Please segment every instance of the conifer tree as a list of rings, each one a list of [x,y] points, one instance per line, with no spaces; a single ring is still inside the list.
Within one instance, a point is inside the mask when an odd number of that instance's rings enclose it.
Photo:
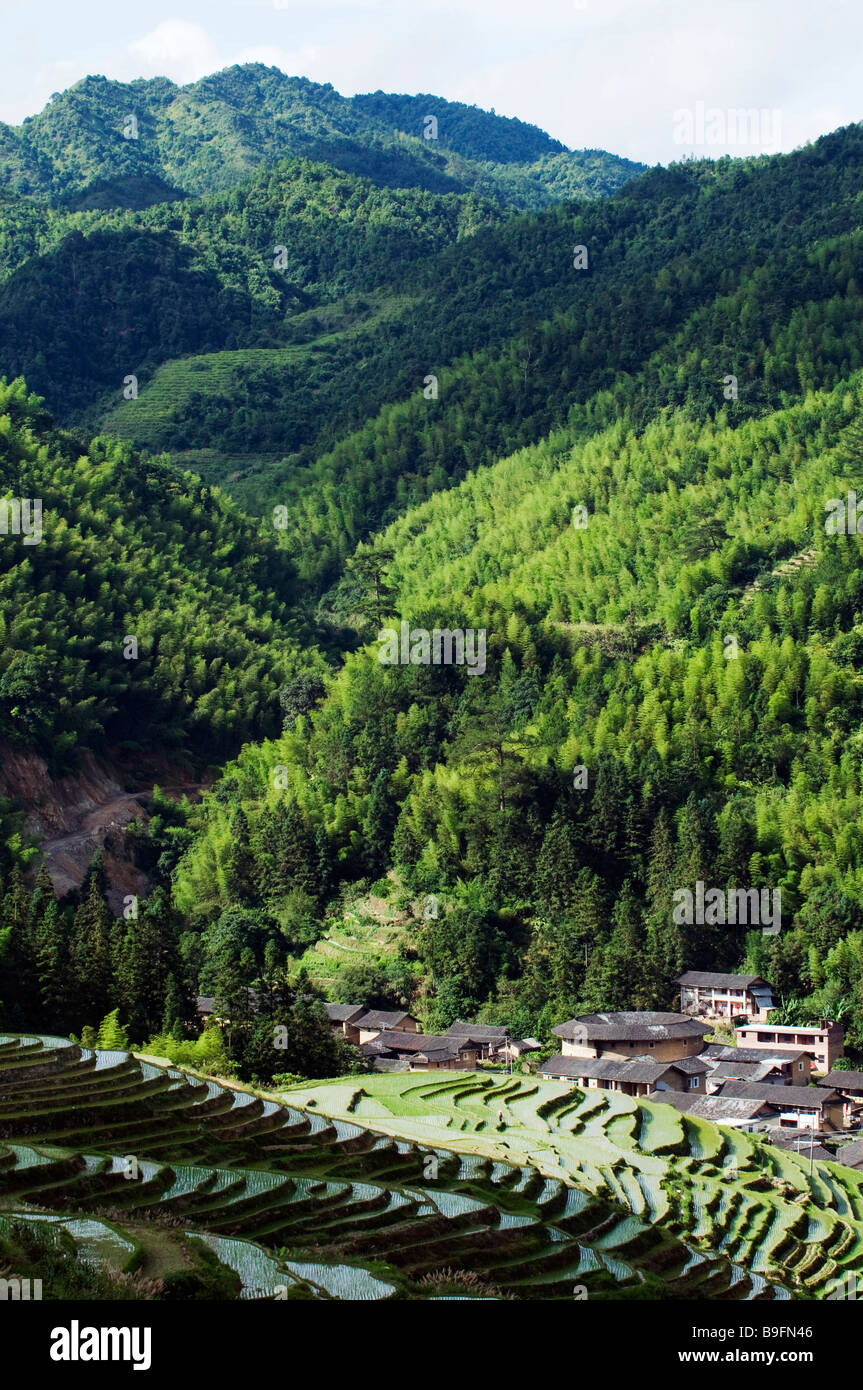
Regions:
[[[54,1032],[63,1033],[70,1027],[74,1017],[74,984],[71,970],[68,923],[53,895],[51,901],[46,904],[36,930],[37,965],[42,1026]]]
[[[75,913],[72,929],[71,962],[74,1011],[84,1020],[94,1023],[105,1015],[114,993],[114,921],[102,891],[102,875],[97,872],[90,876],[88,892]]]
[[[96,1044],[97,1048],[105,1050],[128,1050],[129,1043],[126,1029],[119,1022],[119,1008],[115,1008],[102,1019],[98,1029]]]

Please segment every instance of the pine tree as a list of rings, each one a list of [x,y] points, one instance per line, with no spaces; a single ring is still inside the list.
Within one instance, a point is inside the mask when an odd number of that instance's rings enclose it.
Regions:
[[[74,1012],[86,1021],[94,1023],[106,1014],[114,993],[113,931],[114,922],[101,888],[101,875],[97,873],[90,876],[88,893],[75,913],[71,939],[72,1003]]]
[[[10,874],[2,905],[5,945],[0,976],[0,999],[4,1000],[9,1026],[16,1032],[35,1026],[41,1014],[41,1006],[36,959],[36,939],[31,910],[31,896],[22,871],[17,864]]]
[[[68,924],[53,895],[51,901],[46,904],[36,930],[37,966],[42,1023],[45,1028],[60,1033],[67,1031],[73,1021],[74,991],[70,961]]]
[[[256,867],[250,844],[250,834],[247,818],[243,810],[238,807],[233,812],[230,825],[230,843],[226,858],[225,869],[226,890],[228,901],[244,905],[253,905],[257,900]]]
[[[363,821],[364,855],[368,868],[368,876],[375,879],[382,874],[388,865],[392,840],[398,812],[398,807],[390,788],[390,780],[387,770],[382,768],[376,777],[372,787]]]
[[[648,1009],[655,1001],[655,985],[646,966],[645,936],[641,908],[631,880],[626,879],[613,907],[611,935],[603,950],[594,954],[586,981],[585,990],[590,1006],[596,1010]]]
[[[576,891],[576,879],[581,863],[576,827],[564,808],[560,805],[554,813],[544,837],[536,865],[535,891],[538,904],[543,911],[551,916],[564,913],[571,907]]]
[[[130,919],[118,949],[117,960],[116,993],[131,1036],[140,1042],[156,1033],[162,1024],[169,994],[175,998],[183,973],[173,912],[169,896],[165,890],[157,889],[147,900],[137,919]],[[188,1018],[192,1011],[190,1001],[182,1010]]]
[[[685,969],[688,946],[685,936],[686,927],[673,921],[674,890],[685,885],[680,883],[676,875],[677,856],[674,830],[668,810],[664,805],[659,811],[651,836],[647,872],[646,904],[647,916],[647,950],[654,979],[663,981],[668,995],[673,992],[673,982]]]

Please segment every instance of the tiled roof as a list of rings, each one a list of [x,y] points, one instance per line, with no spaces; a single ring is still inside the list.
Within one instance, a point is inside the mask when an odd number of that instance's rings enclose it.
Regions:
[[[786,1108],[796,1108],[819,1109],[832,1098],[836,1098],[835,1091],[817,1087],[795,1086],[777,1086],[761,1083],[728,1081],[723,1084],[720,1094],[724,1097],[728,1096],[753,1100],[760,1099],[775,1106]]]
[[[863,1138],[858,1138],[850,1143],[837,1148],[835,1161],[856,1168],[863,1167]]]
[[[854,1094],[863,1094],[863,1072],[852,1070],[838,1070],[834,1069],[826,1076],[821,1078],[816,1082],[820,1086],[832,1087],[838,1090],[845,1090]]]
[[[762,1048],[723,1046],[716,1044],[709,1044],[705,1049],[704,1056],[722,1061],[764,1063],[770,1061],[777,1063],[787,1064],[803,1056],[809,1055],[802,1047],[796,1054],[784,1049],[773,1054],[766,1047]]]
[[[710,1070],[709,1064],[701,1055],[677,1059],[668,1065],[687,1075],[698,1075],[706,1073]]]
[[[327,1002],[325,1008],[329,1018],[333,1022],[350,1022],[365,1012],[363,1006],[348,1004],[331,1003]]]
[[[757,983],[762,984],[766,983],[758,976],[692,971],[687,971],[675,981],[682,986],[701,987],[719,989],[745,989]]]
[[[681,1014],[662,1012],[638,1011],[630,1012],[600,1013],[580,1016],[555,1027],[550,1031],[561,1038],[587,1042],[620,1040],[645,1041],[669,1040],[702,1035],[711,1031],[711,1026]]]
[[[459,1020],[455,1020],[446,1031],[447,1035],[467,1037],[479,1042],[498,1042],[503,1043],[508,1038],[509,1030],[506,1026],[476,1024]]]
[[[444,1035],[415,1034],[401,1030],[383,1030],[372,1042],[363,1046],[373,1046],[382,1051],[407,1054],[417,1054],[432,1051],[439,1052],[444,1050],[454,1056],[460,1052],[470,1050],[470,1039],[454,1037]]]
[[[581,1058],[559,1055],[550,1059],[539,1068],[539,1075],[562,1076],[574,1079],[581,1077],[615,1081],[652,1084],[672,1069],[683,1070],[678,1062],[660,1061],[650,1057],[641,1057],[626,1061],[603,1058]],[[702,1066],[701,1070],[706,1070],[706,1066]]]
[[[668,1091],[660,1091],[649,1094],[648,1100],[674,1105],[679,1111],[719,1123],[732,1120],[748,1120],[757,1118],[764,1109],[764,1101],[720,1095],[710,1096]]]
[[[373,1028],[386,1029],[397,1029],[400,1023],[411,1017],[406,1011],[390,1011],[372,1010],[362,1014],[359,1018],[352,1020],[355,1026],[364,1030]]]

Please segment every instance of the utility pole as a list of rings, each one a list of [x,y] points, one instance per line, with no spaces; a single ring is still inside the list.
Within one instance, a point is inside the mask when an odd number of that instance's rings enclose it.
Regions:
[[[810,1150],[810,1176],[813,1172],[814,1158],[814,1126],[811,1131]]]

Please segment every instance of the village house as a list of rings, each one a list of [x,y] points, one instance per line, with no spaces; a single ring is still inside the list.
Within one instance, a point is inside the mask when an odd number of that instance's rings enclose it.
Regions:
[[[591,1014],[575,1018],[553,1028],[551,1032],[562,1040],[562,1056],[583,1058],[600,1057],[627,1062],[648,1053],[652,1060],[670,1062],[697,1055],[702,1051],[704,1035],[711,1031],[709,1025],[680,1014],[644,1011]]]
[[[541,1044],[535,1039],[514,1039],[510,1037],[508,1027],[495,1025],[483,1025],[457,1020],[446,1031],[445,1036],[469,1040],[477,1045],[479,1060],[507,1063],[530,1052],[540,1050]]]
[[[377,1070],[391,1070],[396,1062],[399,1069],[412,1070],[457,1069],[476,1070],[478,1055],[477,1046],[473,1041],[445,1035],[429,1035],[401,1030],[383,1030],[374,1038],[360,1045],[360,1050]]]
[[[730,1127],[742,1129],[751,1132],[766,1129],[772,1113],[767,1105],[760,1099],[753,1100],[735,1097],[670,1091],[652,1092],[648,1097],[649,1100],[673,1105],[680,1112]]]
[[[325,1007],[333,1031],[348,1036],[349,1027],[367,1011],[362,1006],[347,1004],[339,1004],[326,1002]]]
[[[529,1037],[522,1039],[508,1039],[502,1053],[502,1060],[518,1059],[525,1055],[542,1050],[542,1044],[535,1038]]]
[[[485,1061],[497,1059],[509,1041],[509,1029],[504,1026],[475,1024],[456,1019],[446,1031],[445,1037],[468,1039],[476,1046],[479,1060]]]
[[[477,1065],[477,1055],[473,1044],[466,1040],[447,1041],[443,1036],[435,1038],[419,1052],[412,1055],[409,1060],[410,1071],[423,1070],[475,1070]]]
[[[364,1012],[347,1024],[345,1031],[350,1041],[361,1044],[371,1041],[384,1031],[398,1030],[403,1032],[418,1033],[423,1032],[419,1021],[405,1011],[370,1010]]]
[[[703,1091],[707,1064],[697,1057],[686,1058],[669,1064],[650,1056],[641,1056],[629,1061],[621,1061],[606,1057],[585,1059],[569,1056],[559,1055],[550,1059],[539,1067],[538,1075],[547,1078],[572,1081],[580,1090],[596,1088],[620,1092],[635,1097],[645,1097],[654,1090]]]
[[[734,1080],[757,1082],[778,1085],[807,1085],[810,1079],[812,1060],[807,1052],[770,1054],[756,1049],[729,1047],[709,1044],[702,1055],[709,1068],[707,1079],[707,1094],[715,1093],[725,1081]]]
[[[216,997],[210,996],[196,996],[196,1013],[199,1019],[205,1022],[211,1017],[215,1015],[218,1001]],[[257,1013],[260,996],[260,991],[252,987],[247,987],[247,993],[252,1013]]]
[[[780,1130],[774,1127],[769,1135],[769,1142],[771,1146],[790,1152],[796,1152],[807,1161],[811,1160],[835,1162],[839,1161],[837,1154],[826,1148],[816,1139],[817,1131],[809,1128],[797,1130],[787,1128]]]
[[[834,1161],[841,1163],[846,1166],[859,1170],[863,1169],[863,1138],[859,1138],[837,1148]]]
[[[739,1025],[736,1030],[738,1044],[742,1047],[775,1053],[806,1050],[813,1059],[815,1072],[826,1074],[831,1070],[834,1062],[844,1055],[844,1032],[839,1024],[823,1021],[817,1027],[753,1024]]]
[[[757,975],[749,975],[688,971],[676,980],[680,988],[680,1010],[685,1014],[714,1018],[745,1017],[749,1019],[765,1020],[774,1006],[770,985]]]
[[[850,1070],[832,1070],[828,1075],[819,1079],[817,1085],[835,1090],[842,1100],[845,1128],[856,1126],[863,1118],[863,1072]]]
[[[723,1084],[718,1097],[762,1102],[769,1109],[768,1126],[775,1125],[781,1128],[840,1130],[844,1128],[844,1109],[842,1099],[832,1088],[813,1086],[776,1086],[760,1083],[730,1081]]]

